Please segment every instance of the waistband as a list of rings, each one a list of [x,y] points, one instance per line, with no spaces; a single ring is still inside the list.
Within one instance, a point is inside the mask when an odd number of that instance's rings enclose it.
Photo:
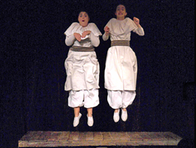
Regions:
[[[76,46],[72,46],[70,49],[70,50],[78,52],[90,52],[94,51],[94,48],[92,47],[84,47]]]
[[[111,46],[130,46],[130,41],[128,40],[115,40],[111,41]]]

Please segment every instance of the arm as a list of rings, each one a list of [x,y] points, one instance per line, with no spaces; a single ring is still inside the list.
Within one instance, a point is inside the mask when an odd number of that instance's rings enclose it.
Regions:
[[[134,16],[133,20],[135,24],[136,24],[138,28],[135,30],[133,31],[136,32],[138,35],[143,36],[144,36],[144,31],[142,27],[139,22],[139,19],[135,17]]]
[[[103,40],[105,41],[109,39],[109,35],[105,35],[107,34],[105,32],[104,35],[102,37]]]
[[[82,33],[82,37],[86,37],[84,36],[89,35],[89,37],[93,46],[96,47],[100,44],[99,36],[95,36],[91,31],[85,31]]]
[[[143,36],[145,35],[144,31],[142,27],[138,27],[135,31],[138,35]]]
[[[110,30],[108,26],[107,25],[104,29],[105,32],[103,36],[102,37],[104,41],[108,40],[109,36],[109,32]]]
[[[74,42],[76,38],[80,43],[81,39],[81,35],[79,33],[75,33],[72,35],[67,36],[65,40],[65,43],[67,46],[71,46]]]
[[[66,36],[65,43],[67,46],[71,46],[74,42],[75,40],[75,36],[73,35],[68,35],[70,36]]]
[[[75,33],[78,27],[79,27],[79,23],[74,23],[76,22],[72,23],[71,25],[64,33],[66,36],[65,40],[65,44],[68,46],[71,46],[77,38],[78,41],[81,41],[81,35],[77,33]]]
[[[91,32],[89,37],[93,46],[95,47],[99,47],[98,46],[100,43],[99,36],[96,36],[92,33]]]

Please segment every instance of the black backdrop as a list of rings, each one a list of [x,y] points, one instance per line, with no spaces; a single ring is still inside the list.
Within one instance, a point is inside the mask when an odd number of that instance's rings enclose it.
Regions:
[[[194,114],[195,95],[194,70],[195,63],[194,56],[194,1],[190,0],[126,0],[122,1],[118,0],[59,0],[55,1],[49,0],[32,0],[2,1],[0,6],[1,10],[1,29],[0,33],[1,51],[1,113],[1,129],[2,141],[0,146],[14,147],[17,146],[17,142],[28,130],[74,131],[171,131],[185,138],[193,138],[194,132]],[[126,123],[120,122],[116,124],[112,119],[113,110],[108,105],[106,99],[107,92],[104,88],[104,69],[107,50],[110,45],[110,41],[103,42],[102,38],[100,37],[101,44],[96,49],[97,56],[100,64],[100,105],[94,109],[94,115],[95,125],[91,128],[86,125],[86,110],[82,108],[83,117],[80,124],[77,128],[72,128],[73,116],[73,110],[67,106],[67,102],[68,92],[64,92],[64,82],[66,77],[64,67],[64,61],[67,56],[69,47],[66,46],[64,42],[65,37],[63,33],[69,27],[72,22],[77,21],[77,17],[80,10],[84,9],[90,14],[90,22],[94,22],[103,34],[103,28],[110,18],[115,17],[114,13],[116,6],[120,3],[125,4],[129,18],[138,17],[145,31],[145,36],[141,37],[133,33],[132,34],[131,46],[137,55],[139,71],[138,70],[137,92],[137,96],[132,106],[128,107],[129,114],[129,118]]]

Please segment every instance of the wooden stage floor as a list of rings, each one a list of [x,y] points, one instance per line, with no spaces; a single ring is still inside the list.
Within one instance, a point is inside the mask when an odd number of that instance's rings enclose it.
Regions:
[[[180,141],[182,138],[175,134],[171,132],[78,132],[72,131],[74,132],[64,131],[28,131],[18,142],[18,147],[59,147],[88,146],[177,146]]]

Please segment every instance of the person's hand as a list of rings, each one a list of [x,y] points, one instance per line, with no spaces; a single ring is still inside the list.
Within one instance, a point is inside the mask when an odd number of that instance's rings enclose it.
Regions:
[[[135,17],[133,17],[133,21],[134,21],[136,25],[139,25],[139,19]]]
[[[84,38],[85,36],[90,34],[92,32],[90,31],[85,31],[83,32],[81,37]]]
[[[140,26],[139,20],[140,21],[138,18],[134,17],[133,16],[133,20],[138,27]]]
[[[80,42],[81,40],[81,35],[78,33],[74,33],[75,38]]]
[[[109,36],[109,30],[110,30],[108,26],[107,25],[104,29],[104,30],[107,36],[108,34]]]

